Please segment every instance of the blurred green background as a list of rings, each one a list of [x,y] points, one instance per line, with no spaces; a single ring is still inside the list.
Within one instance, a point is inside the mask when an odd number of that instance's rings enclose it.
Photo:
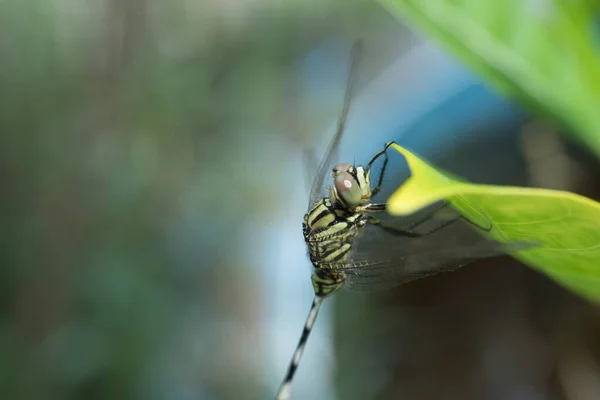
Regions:
[[[109,0],[82,2],[63,0],[0,0],[0,175],[2,179],[0,246],[0,399],[261,399],[273,397],[299,336],[311,299],[310,268],[300,230],[308,199],[302,153],[309,146],[322,150],[341,106],[351,45],[358,36],[365,41],[355,99],[342,152],[347,161],[363,162],[387,140],[399,140],[452,171],[476,181],[543,186],[598,195],[598,163],[585,150],[563,140],[555,126],[530,115],[495,94],[443,52],[388,14],[380,5],[365,1],[205,1]],[[297,399],[589,399],[600,397],[596,310],[508,257],[387,292],[371,294],[343,293],[325,305],[291,391]]]

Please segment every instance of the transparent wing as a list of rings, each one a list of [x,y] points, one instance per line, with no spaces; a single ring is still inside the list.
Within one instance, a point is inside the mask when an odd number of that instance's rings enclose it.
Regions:
[[[354,77],[362,45],[360,41],[356,41],[354,45],[352,51],[351,65],[348,77],[342,110],[338,120],[336,131],[328,146],[325,154],[318,167],[310,192],[308,209],[310,209],[314,204],[322,199],[328,193],[323,189],[327,186],[325,182],[330,176],[331,170],[338,157],[337,153],[345,125],[351,101]]]
[[[447,207],[412,230],[425,235],[421,237],[405,237],[390,233],[375,225],[366,224],[352,244],[352,249],[347,261],[336,263],[322,264],[321,268],[343,272],[346,276],[347,287],[358,290],[387,288],[443,272],[455,270],[476,260],[510,254],[535,247],[536,243],[526,242],[517,242],[503,243],[489,240],[483,237],[472,224],[467,222],[453,208]],[[393,224],[400,229],[409,228],[415,222],[397,218],[390,218],[387,222],[389,226]],[[479,228],[485,230],[496,229],[490,222],[490,226]]]
[[[302,155],[302,159],[305,175],[305,183],[306,193],[312,193],[312,187],[315,183],[315,179],[318,175],[317,173],[319,160],[318,160],[314,148],[305,148]],[[309,204],[312,206],[314,204],[312,200],[309,200]]]

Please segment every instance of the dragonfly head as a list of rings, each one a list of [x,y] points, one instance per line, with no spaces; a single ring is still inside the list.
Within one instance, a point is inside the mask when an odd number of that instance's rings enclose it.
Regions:
[[[332,190],[332,197],[333,197],[351,210],[369,201],[371,197],[371,193],[369,173],[361,166],[356,167],[348,163],[340,163],[333,166],[332,173],[334,180],[334,186]]]

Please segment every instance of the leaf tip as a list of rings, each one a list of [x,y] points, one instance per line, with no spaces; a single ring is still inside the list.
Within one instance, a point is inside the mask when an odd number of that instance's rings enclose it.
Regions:
[[[439,200],[444,197],[445,191],[453,184],[452,180],[432,167],[408,150],[394,143],[391,146],[405,158],[411,175],[388,199],[388,212],[393,215],[403,216],[411,214]]]

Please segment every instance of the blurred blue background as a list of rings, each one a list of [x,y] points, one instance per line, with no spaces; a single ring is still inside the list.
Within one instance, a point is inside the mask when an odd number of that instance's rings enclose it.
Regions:
[[[308,147],[322,154],[335,127],[345,88],[350,49],[356,37],[365,40],[355,90],[339,160],[364,163],[388,141],[393,139],[444,168],[477,182],[547,186],[593,194],[593,163],[558,137],[556,128],[538,120],[490,92],[484,84],[431,43],[416,35],[370,2],[201,2],[136,0],[88,2],[11,0],[0,3],[0,175],[3,181],[0,298],[0,399],[271,399],[283,376],[312,301],[311,268],[300,230],[308,203],[307,175],[301,154]],[[595,363],[571,357],[561,365],[562,354],[587,354],[569,348],[580,343],[580,325],[589,323],[587,306],[509,258],[483,268],[469,267],[449,277],[437,277],[385,294],[344,293],[326,301],[303,358],[291,393],[298,399],[402,398],[407,399],[571,399],[565,388],[571,365],[594,371]],[[386,181],[399,186],[400,178]]]

